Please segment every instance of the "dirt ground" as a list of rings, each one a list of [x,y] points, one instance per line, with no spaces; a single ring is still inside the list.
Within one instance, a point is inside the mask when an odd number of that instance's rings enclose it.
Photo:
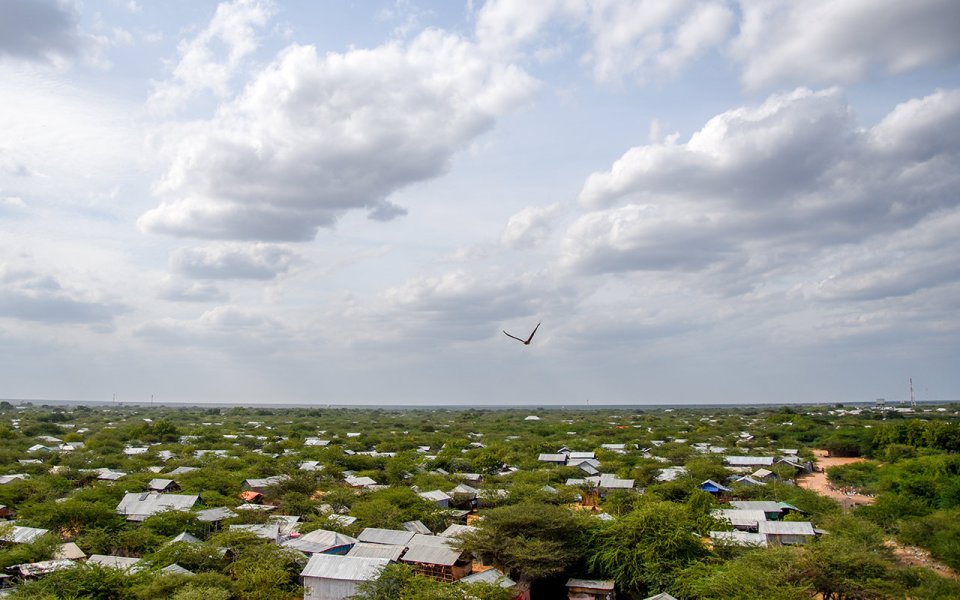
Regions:
[[[817,471],[797,479],[797,485],[834,499],[841,503],[845,508],[874,503],[874,497],[836,488],[829,483],[826,472],[830,467],[860,462],[865,459],[858,457],[828,457],[826,450],[814,450]]]
[[[932,570],[944,577],[960,580],[960,576],[949,567],[932,558],[929,552],[916,546],[909,546],[903,545],[894,540],[890,539],[885,542],[886,546],[892,548],[897,561],[900,565],[924,567]]]
[[[874,502],[873,497],[835,488],[829,484],[825,471],[831,467],[864,461],[864,458],[844,457],[829,457],[825,450],[815,450],[817,472],[798,478],[797,484],[801,487],[838,500],[846,508],[851,508],[858,505],[870,504]],[[960,579],[960,576],[949,567],[931,558],[929,552],[919,547],[903,545],[892,539],[888,539],[884,544],[892,549],[898,563],[907,566],[916,566],[928,568],[945,577]]]

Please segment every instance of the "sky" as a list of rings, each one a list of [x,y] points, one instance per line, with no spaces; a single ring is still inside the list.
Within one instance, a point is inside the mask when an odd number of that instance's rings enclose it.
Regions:
[[[960,4],[953,0],[545,0],[399,1],[0,0],[0,398],[186,402],[420,405],[540,405],[843,402],[907,399],[911,377],[918,400],[960,399],[960,35]],[[542,323],[526,347],[501,332],[525,338]]]

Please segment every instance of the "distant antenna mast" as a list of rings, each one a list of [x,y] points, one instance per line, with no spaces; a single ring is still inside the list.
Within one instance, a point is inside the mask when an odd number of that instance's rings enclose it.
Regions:
[[[909,377],[910,395],[911,407],[916,409],[916,402],[914,393],[914,389],[912,381],[912,376],[910,379]]]

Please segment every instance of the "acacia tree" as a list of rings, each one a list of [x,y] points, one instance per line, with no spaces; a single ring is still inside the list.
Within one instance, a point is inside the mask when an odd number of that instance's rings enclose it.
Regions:
[[[521,581],[529,582],[549,577],[563,572],[582,556],[582,547],[591,523],[581,516],[564,507],[532,502],[491,509],[485,513],[476,530],[461,535],[458,543],[460,548],[475,554],[510,572],[511,576]]]
[[[697,562],[676,575],[671,591],[681,597],[696,598],[703,600],[753,600],[757,598],[768,600],[808,600],[813,596],[809,584],[801,581],[796,566],[798,559],[798,549],[789,547],[749,550],[734,559],[719,563]]]
[[[709,555],[709,551],[695,532],[698,521],[687,507],[667,501],[649,500],[641,503],[637,509],[614,521],[608,522],[592,535],[589,567],[601,576],[614,579],[625,593],[638,595],[648,590],[669,589],[677,571]]]

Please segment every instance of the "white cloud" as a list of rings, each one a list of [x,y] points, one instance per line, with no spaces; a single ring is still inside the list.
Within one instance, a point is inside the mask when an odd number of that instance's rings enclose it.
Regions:
[[[615,162],[610,170],[590,175],[579,196],[583,206],[595,208],[609,205],[626,196],[636,199],[648,199],[664,196],[689,196],[691,192],[703,192],[708,202],[724,201],[759,204],[771,202],[771,193],[784,198],[807,185],[810,180],[832,165],[837,153],[852,147],[857,126],[837,89],[817,93],[802,89],[791,93],[772,96],[759,107],[746,107],[728,111],[713,118],[685,144],[668,143],[639,146],[631,149]]]
[[[456,36],[429,29],[409,43],[391,42],[373,49],[319,56],[313,46],[291,46],[257,76],[237,99],[221,107],[214,119],[188,130],[175,132],[174,159],[170,169],[155,189],[164,202],[141,217],[138,224],[147,231],[178,236],[258,240],[307,240],[351,210],[367,210],[371,218],[388,219],[404,212],[386,199],[390,194],[412,183],[443,174],[454,154],[493,126],[497,118],[530,97],[537,84],[521,70],[511,65],[487,62],[474,45]]]
[[[920,0],[905,2],[898,0],[815,0],[800,2],[785,0],[740,0],[742,19],[739,36],[732,42],[732,53],[743,63],[743,81],[750,88],[800,84],[813,85],[854,82],[874,74],[899,73],[960,57],[960,37],[956,34],[960,19],[960,4],[951,0]]]
[[[894,74],[945,62],[960,56],[960,36],[955,35],[960,21],[960,6],[952,0],[919,0],[911,3],[898,0],[814,0],[799,2],[791,0],[600,0],[596,1],[554,0],[531,3],[491,0],[477,14],[477,37],[485,48],[509,54],[528,51],[536,55],[543,49],[586,37],[580,61],[591,70],[596,81],[617,83],[629,78],[645,83],[667,76],[675,76],[705,54],[715,51],[742,67],[742,80],[748,88],[849,83],[876,75]]]
[[[157,113],[166,114],[181,108],[193,97],[204,92],[211,92],[220,97],[227,96],[230,91],[230,84],[247,57],[255,51],[258,45],[257,28],[262,27],[273,13],[272,1],[264,0],[233,0],[219,4],[213,17],[208,25],[192,39],[182,41],[177,48],[181,58],[173,71],[172,80],[154,83],[154,90],[147,102],[148,108]]]
[[[158,294],[159,299],[181,302],[225,302],[229,299],[229,295],[216,286],[208,282],[185,281],[168,276],[159,287]]]
[[[555,220],[559,212],[559,204],[554,204],[544,207],[528,207],[510,217],[500,238],[501,243],[512,248],[535,247],[548,239],[553,230]]]
[[[700,272],[696,286],[705,291],[743,296],[756,293],[783,294],[798,288],[808,300],[865,300],[907,295],[955,283],[960,277],[960,248],[946,235],[960,205],[960,91],[942,91],[898,106],[871,130],[859,127],[852,112],[837,91],[814,92],[803,90],[772,96],[760,106],[734,109],[714,117],[686,143],[645,145],[628,150],[609,170],[589,176],[579,198],[588,211],[565,231],[562,264],[589,273],[643,271]]]
[[[257,348],[264,352],[291,334],[280,321],[257,310],[231,305],[222,305],[204,312],[197,319],[180,319],[166,318],[144,323],[134,328],[133,332],[135,336],[167,344],[195,346],[216,347],[225,350],[239,350],[238,345],[247,348]]]
[[[668,2],[649,0],[583,2],[575,0],[558,0],[530,3],[519,3],[502,0],[494,0],[485,4],[477,16],[477,37],[485,48],[510,54],[532,45],[537,56],[555,54],[556,48],[565,48],[567,41],[585,32],[589,43],[580,60],[589,67],[598,81],[617,82],[629,77],[644,80],[663,74],[675,74],[705,53],[726,43],[734,21],[734,14],[724,1],[675,0]]]
[[[197,279],[238,279],[271,280],[289,271],[299,260],[298,255],[286,247],[270,244],[259,243],[250,245],[224,244],[202,247],[181,248],[173,253],[170,260],[172,270],[185,277]]]

